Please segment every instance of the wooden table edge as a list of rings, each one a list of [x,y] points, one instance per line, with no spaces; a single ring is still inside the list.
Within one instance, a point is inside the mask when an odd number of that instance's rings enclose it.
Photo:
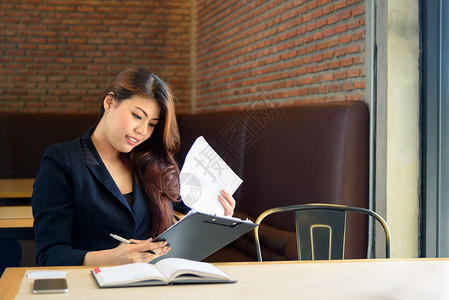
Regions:
[[[18,294],[24,275],[27,270],[33,271],[34,270],[47,270],[70,269],[93,269],[97,266],[56,266],[54,267],[27,267],[7,268],[0,279],[0,299],[14,299]],[[280,264],[317,264],[333,262],[334,263],[346,263],[374,262],[397,261],[448,261],[449,258],[408,258],[386,259],[358,259],[322,261],[278,261],[256,262],[253,261],[249,262],[224,262],[212,263],[220,268],[220,266],[237,265]]]

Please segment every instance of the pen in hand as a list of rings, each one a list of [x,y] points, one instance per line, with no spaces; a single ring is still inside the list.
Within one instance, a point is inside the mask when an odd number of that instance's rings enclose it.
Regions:
[[[131,241],[114,234],[110,234],[111,237],[121,242],[121,243],[128,244],[136,244],[132,242]],[[146,251],[152,254],[156,254],[155,252],[150,249],[150,250]]]

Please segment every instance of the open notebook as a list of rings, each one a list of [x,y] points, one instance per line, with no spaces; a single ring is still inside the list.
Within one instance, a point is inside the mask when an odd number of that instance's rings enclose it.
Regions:
[[[145,286],[158,285],[205,283],[233,283],[237,281],[212,264],[204,262],[200,262],[177,258],[168,258],[161,260],[156,264],[134,263],[111,267],[98,267],[91,271],[92,274],[96,280],[99,287],[103,288],[110,287]]]

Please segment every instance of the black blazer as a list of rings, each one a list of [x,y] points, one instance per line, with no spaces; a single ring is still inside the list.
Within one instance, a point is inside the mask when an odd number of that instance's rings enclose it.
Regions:
[[[118,246],[119,242],[111,238],[108,234],[113,233],[126,238],[147,239],[151,228],[151,218],[147,199],[135,179],[133,185],[134,201],[131,209],[107,170],[92,142],[91,137],[92,129],[81,138],[71,142],[51,146],[47,148],[41,162],[41,168],[36,178],[31,202],[33,210],[37,259],[37,265],[82,265],[85,254],[89,251],[109,249]]]

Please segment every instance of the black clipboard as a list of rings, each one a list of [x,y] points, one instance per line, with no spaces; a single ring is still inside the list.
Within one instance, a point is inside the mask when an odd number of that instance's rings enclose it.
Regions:
[[[155,263],[161,259],[170,257],[174,257],[200,261],[233,241],[253,229],[257,225],[250,221],[244,221],[234,218],[229,218],[206,214],[199,212],[194,212],[187,215],[164,232],[154,239],[154,241],[167,241],[172,249],[165,255],[152,260],[151,263]]]

